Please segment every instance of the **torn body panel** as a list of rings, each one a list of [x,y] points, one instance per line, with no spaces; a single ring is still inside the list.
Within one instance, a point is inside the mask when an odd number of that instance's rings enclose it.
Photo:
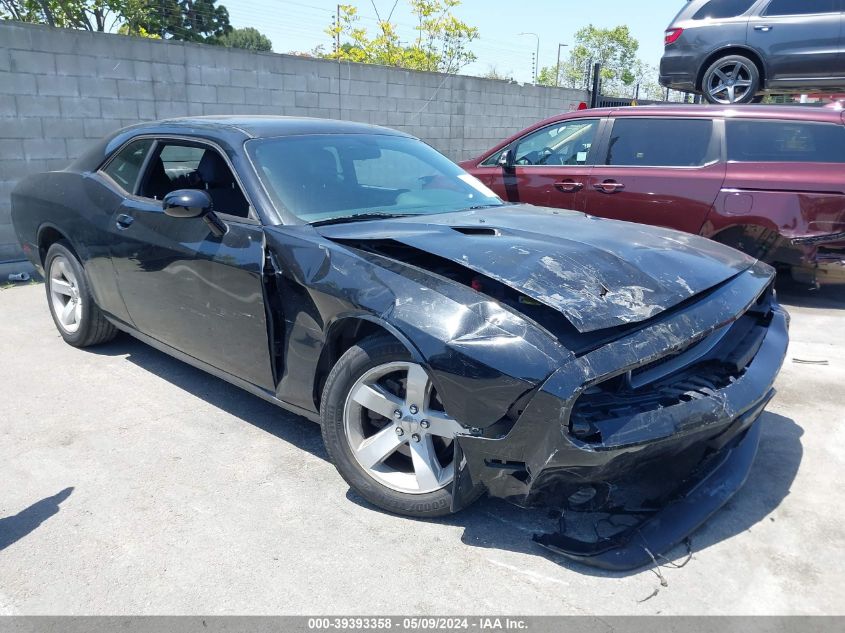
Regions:
[[[287,363],[277,390],[279,399],[316,410],[313,395],[317,361],[332,325],[342,319],[370,319],[397,336],[430,371],[446,410],[468,427],[487,427],[502,419],[516,400],[551,374],[571,353],[559,345],[550,344],[548,338],[518,317],[482,295],[445,279],[394,261],[382,261],[378,267],[356,253],[323,239],[311,227],[289,227],[267,230],[268,246],[277,255],[282,278],[280,287],[286,303]]]
[[[321,233],[332,240],[390,240],[451,261],[520,291],[529,297],[562,313],[580,333],[585,333],[644,321],[726,280],[749,267],[753,259],[698,237],[673,231],[604,220],[579,213],[521,206],[427,217],[424,222],[410,218],[395,221],[321,227]],[[467,234],[466,226],[489,228],[490,234]]]
[[[743,251],[777,267],[789,270],[797,281],[812,283],[845,283],[845,193],[842,189],[841,165],[825,163],[796,163],[786,172],[777,171],[773,177],[770,164],[730,162],[724,185],[700,234]]]
[[[749,468],[757,442],[741,440],[773,395],[772,386],[783,361],[787,345],[788,316],[771,301],[770,273],[761,267],[743,274],[715,292],[709,300],[692,305],[643,330],[573,361],[545,382],[505,438],[459,437],[461,460],[455,488],[454,504],[461,506],[460,492],[482,482],[494,496],[501,496],[521,506],[546,506],[572,510],[572,500],[584,491],[618,483],[626,478],[642,481],[649,472],[663,473],[663,481],[675,482],[671,488],[653,491],[647,499],[656,512],[645,517],[654,522],[662,507],[673,508],[660,525],[663,536],[649,539],[651,551],[661,553],[681,540],[742,485]],[[679,383],[666,397],[676,402],[647,400],[644,407],[611,408],[606,416],[586,422],[574,415],[583,399],[595,396],[596,386],[614,382],[618,394],[634,372],[691,347],[706,344],[709,336],[726,328],[740,330],[740,337],[722,336],[734,348],[712,351],[711,356],[733,364],[733,374],[722,384],[705,384],[689,376],[702,376],[695,360],[688,366],[693,372],[685,376],[684,368],[672,370],[645,386],[647,393],[676,379]],[[585,562],[613,568],[635,567],[652,561],[631,540],[647,532],[630,529],[607,542],[591,543],[554,536],[541,537],[540,543]],[[678,499],[697,499],[706,486],[720,491],[690,515],[677,511]],[[742,444],[728,466],[710,471],[703,466],[717,454],[725,453],[733,440]],[[748,332],[744,319],[753,320],[766,330],[761,339],[753,326]],[[746,305],[749,294],[762,300]],[[618,507],[619,501],[608,501],[606,507]],[[688,339],[671,334],[684,330]]]

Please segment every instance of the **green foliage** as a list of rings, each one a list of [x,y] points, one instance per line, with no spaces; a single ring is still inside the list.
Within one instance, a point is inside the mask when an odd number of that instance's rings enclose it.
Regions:
[[[496,66],[490,66],[487,72],[482,75],[482,78],[495,80],[506,81],[514,81],[512,74],[500,72]]]
[[[118,23],[140,17],[147,9],[148,0],[0,0],[0,18],[4,18],[26,22],[46,24],[57,27],[82,29],[92,31],[109,31]]]
[[[213,44],[219,43],[219,39],[232,30],[229,20],[228,10],[222,5],[216,5],[216,0],[144,0],[147,9],[140,21],[131,24],[131,28],[142,28],[150,33],[154,33],[163,38]]]
[[[602,74],[603,94],[611,96],[632,96],[631,92],[638,79],[638,64],[643,65],[637,58],[639,43],[631,34],[628,26],[620,26],[613,28],[599,28],[589,24],[575,34],[575,44],[570,52],[568,60],[561,63],[559,75],[555,66],[543,68],[538,77],[538,82],[545,85],[557,85],[573,88],[587,88],[588,69],[591,63],[602,63]]]
[[[254,28],[250,27],[234,29],[219,38],[218,42],[221,46],[257,51],[272,51],[272,44],[271,40]]]
[[[229,15],[224,5],[216,5],[216,0],[0,0],[0,18],[45,24],[57,27],[84,29],[91,31],[111,31],[120,24],[118,32],[133,35],[212,43],[230,32]]]
[[[140,25],[133,30],[128,23],[123,23],[119,28],[117,32],[122,35],[128,35],[151,39],[162,39],[158,34],[147,32],[145,28]]]
[[[470,26],[453,15],[452,10],[460,4],[460,0],[407,0],[410,8],[417,21],[417,36],[411,44],[401,43],[395,24],[390,20],[399,1],[396,0],[390,13],[384,20],[376,9],[377,19],[376,35],[372,36],[367,30],[359,25],[358,9],[352,5],[340,5],[340,21],[326,30],[329,35],[341,41],[340,48],[329,53],[319,50],[315,52],[322,57],[347,61],[393,66],[417,70],[455,73],[465,66],[475,61],[476,57],[468,48],[468,44],[478,37],[478,29]]]

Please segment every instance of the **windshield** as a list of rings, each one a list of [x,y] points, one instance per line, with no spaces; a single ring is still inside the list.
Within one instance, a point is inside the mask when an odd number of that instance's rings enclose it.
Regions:
[[[336,135],[307,135],[253,140],[246,144],[259,176],[274,201],[302,220],[310,223],[383,216],[397,216],[445,213],[471,208],[503,205],[502,201],[488,188],[436,151],[420,141],[406,137],[382,135],[340,134]]]

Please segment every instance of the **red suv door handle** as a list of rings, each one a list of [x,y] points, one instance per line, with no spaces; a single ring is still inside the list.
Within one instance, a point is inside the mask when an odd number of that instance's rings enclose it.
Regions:
[[[609,180],[601,183],[597,183],[593,186],[597,191],[608,194],[617,193],[624,189],[626,185],[615,181]]]
[[[554,183],[554,186],[559,190],[566,193],[570,193],[580,191],[584,187],[583,183],[570,180],[565,180]]]

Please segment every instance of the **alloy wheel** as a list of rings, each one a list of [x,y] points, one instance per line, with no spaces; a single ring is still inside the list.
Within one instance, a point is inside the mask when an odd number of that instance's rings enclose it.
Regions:
[[[424,494],[439,490],[450,484],[454,477],[453,448],[454,437],[463,429],[459,423],[446,414],[426,371],[418,364],[404,361],[386,363],[368,370],[352,386],[345,402],[343,418],[346,437],[355,459],[368,475],[382,485],[397,491],[410,494]]]
[[[718,103],[728,105],[739,102],[746,98],[754,83],[752,70],[743,62],[732,60],[724,63],[717,67],[708,81],[707,92],[711,99]]]
[[[49,276],[49,287],[51,303],[59,325],[66,333],[73,333],[77,331],[82,319],[82,304],[78,284],[78,280],[67,258],[62,255],[58,255],[52,259]]]

